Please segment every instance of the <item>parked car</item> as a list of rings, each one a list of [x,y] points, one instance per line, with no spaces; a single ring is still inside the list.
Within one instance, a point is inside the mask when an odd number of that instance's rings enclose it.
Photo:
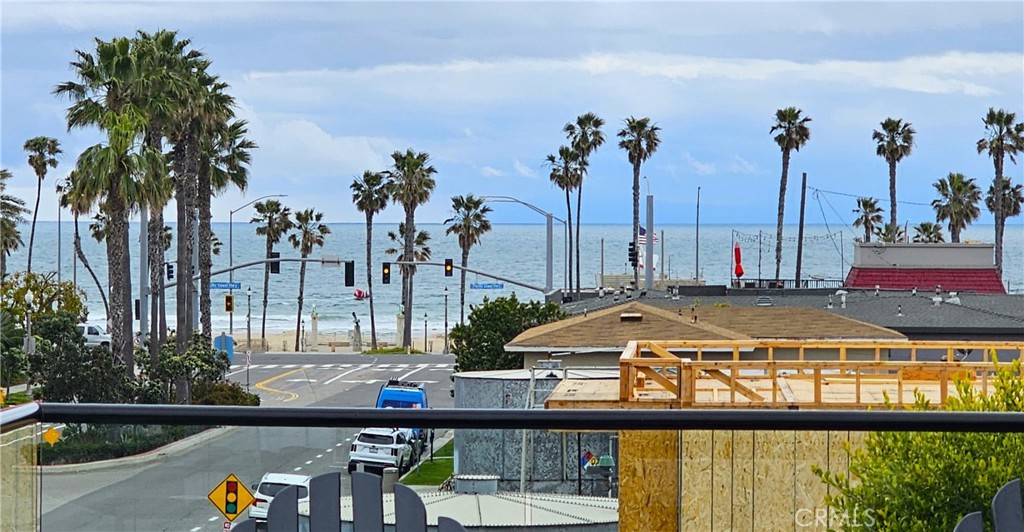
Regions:
[[[254,499],[248,511],[249,518],[254,519],[258,522],[266,522],[268,509],[276,494],[286,487],[293,485],[298,486],[298,500],[308,500],[311,476],[277,473],[266,473],[258,484],[252,485]]]
[[[84,336],[87,347],[103,347],[109,349],[112,342],[111,337],[102,325],[90,323],[77,324],[78,331]]]
[[[400,474],[406,472],[419,457],[417,440],[413,438],[412,429],[387,428],[365,428],[357,435],[350,448],[350,454],[348,468],[349,473],[356,471],[361,463],[365,472],[382,473],[384,468],[393,467],[398,469]]]

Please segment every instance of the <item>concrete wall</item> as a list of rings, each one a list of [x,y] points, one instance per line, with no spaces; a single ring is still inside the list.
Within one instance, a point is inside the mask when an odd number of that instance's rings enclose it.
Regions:
[[[36,457],[37,446],[40,441],[36,434],[39,429],[38,425],[32,424],[0,435],[0,530],[6,531],[37,530],[39,526],[38,517],[40,513],[40,500],[38,496],[41,479]]]
[[[579,463],[579,457],[588,450],[595,455],[609,454],[612,439],[617,433],[579,433],[579,446],[576,432],[558,432],[534,430],[526,432],[526,466],[527,492],[575,494],[580,490],[582,495],[607,496],[611,487],[605,479],[582,472]],[[456,429],[455,434],[456,474],[493,474],[499,476],[499,491],[518,491],[520,487],[523,441],[523,430]],[[520,379],[467,377],[463,374],[455,374],[455,408],[488,408],[523,409],[527,407],[529,377]],[[561,380],[537,378],[536,390],[551,391]],[[537,404],[542,405],[547,393],[537,392],[536,397]]]
[[[889,244],[873,242],[855,244],[854,266],[862,268],[994,268],[994,244],[954,244],[946,243],[924,244]]]

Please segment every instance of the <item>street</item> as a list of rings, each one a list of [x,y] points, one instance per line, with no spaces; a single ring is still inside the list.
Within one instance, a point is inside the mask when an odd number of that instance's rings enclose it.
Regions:
[[[235,427],[222,430],[198,444],[170,454],[155,454],[144,460],[132,459],[108,468],[93,470],[72,467],[42,469],[43,532],[84,531],[174,531],[193,532],[222,530],[225,519],[207,498],[207,494],[230,474],[235,474],[247,488],[258,482],[266,471],[310,475],[339,471],[346,475],[350,441],[360,428],[299,428]],[[453,407],[449,391],[454,356],[447,355],[386,355],[330,354],[256,354],[247,373],[243,356],[235,358],[228,377],[248,388],[261,396],[262,408],[306,406],[329,407],[373,407],[380,386],[391,377],[425,383],[431,407]],[[348,492],[348,484],[343,482],[342,495]]]

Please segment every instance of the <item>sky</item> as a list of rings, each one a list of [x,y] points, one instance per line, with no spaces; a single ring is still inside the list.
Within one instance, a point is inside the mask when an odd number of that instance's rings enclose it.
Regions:
[[[43,183],[39,220],[57,220],[54,184],[67,175],[79,153],[102,139],[95,129],[68,131],[64,114],[69,103],[52,95],[54,85],[74,79],[70,64],[77,50],[94,51],[94,41],[172,28],[207,55],[237,101],[237,115],[249,122],[251,140],[256,142],[248,191],[228,191],[213,200],[214,220],[227,222],[230,211],[265,194],[288,194],[280,200],[294,210],[315,208],[330,222],[361,222],[365,218],[352,205],[349,184],[365,170],[387,170],[394,150],[427,151],[437,171],[434,197],[417,211],[417,221],[436,223],[450,217],[452,195],[508,195],[564,217],[565,194],[551,183],[544,158],[566,142],[562,126],[590,111],[605,119],[606,143],[595,152],[583,192],[583,223],[630,223],[632,215],[632,169],[615,136],[626,117],[650,117],[661,129],[661,145],[643,168],[642,194],[655,195],[657,224],[692,223],[700,186],[701,223],[775,223],[782,155],[769,132],[777,108],[797,106],[811,119],[811,141],[792,158],[785,222],[798,222],[801,172],[808,172],[807,223],[852,223],[856,196],[873,196],[888,213],[888,166],[876,153],[871,134],[887,116],[908,120],[918,133],[913,153],[898,166],[899,222],[933,221],[934,182],[952,172],[962,172],[987,190],[993,175],[992,161],[975,150],[984,133],[982,118],[990,107],[1007,109],[1024,120],[1024,2],[721,2],[592,3],[564,2],[79,2],[1,1],[0,6],[0,165],[15,173],[7,191],[34,203],[37,183],[21,145],[39,134],[59,139],[65,154]],[[491,218],[495,223],[541,223],[544,219],[520,204],[494,203]],[[402,208],[392,205],[377,218],[385,223],[402,219]],[[1021,183],[1022,166],[1007,163],[1007,174]],[[251,209],[234,214],[234,221],[248,221]],[[1010,221],[1011,229],[1024,227],[1020,218]],[[992,223],[985,211],[978,223]]]

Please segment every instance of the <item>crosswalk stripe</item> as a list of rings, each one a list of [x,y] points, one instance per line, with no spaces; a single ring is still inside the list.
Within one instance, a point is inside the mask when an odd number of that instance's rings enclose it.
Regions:
[[[315,364],[305,364],[301,367],[308,369],[308,368],[312,368],[316,366]]]
[[[297,365],[293,364],[289,364],[281,366],[282,369],[292,369],[297,367]]]
[[[267,364],[262,366],[263,369],[275,369],[279,367],[279,365],[275,364]],[[257,366],[252,366],[255,367]]]

